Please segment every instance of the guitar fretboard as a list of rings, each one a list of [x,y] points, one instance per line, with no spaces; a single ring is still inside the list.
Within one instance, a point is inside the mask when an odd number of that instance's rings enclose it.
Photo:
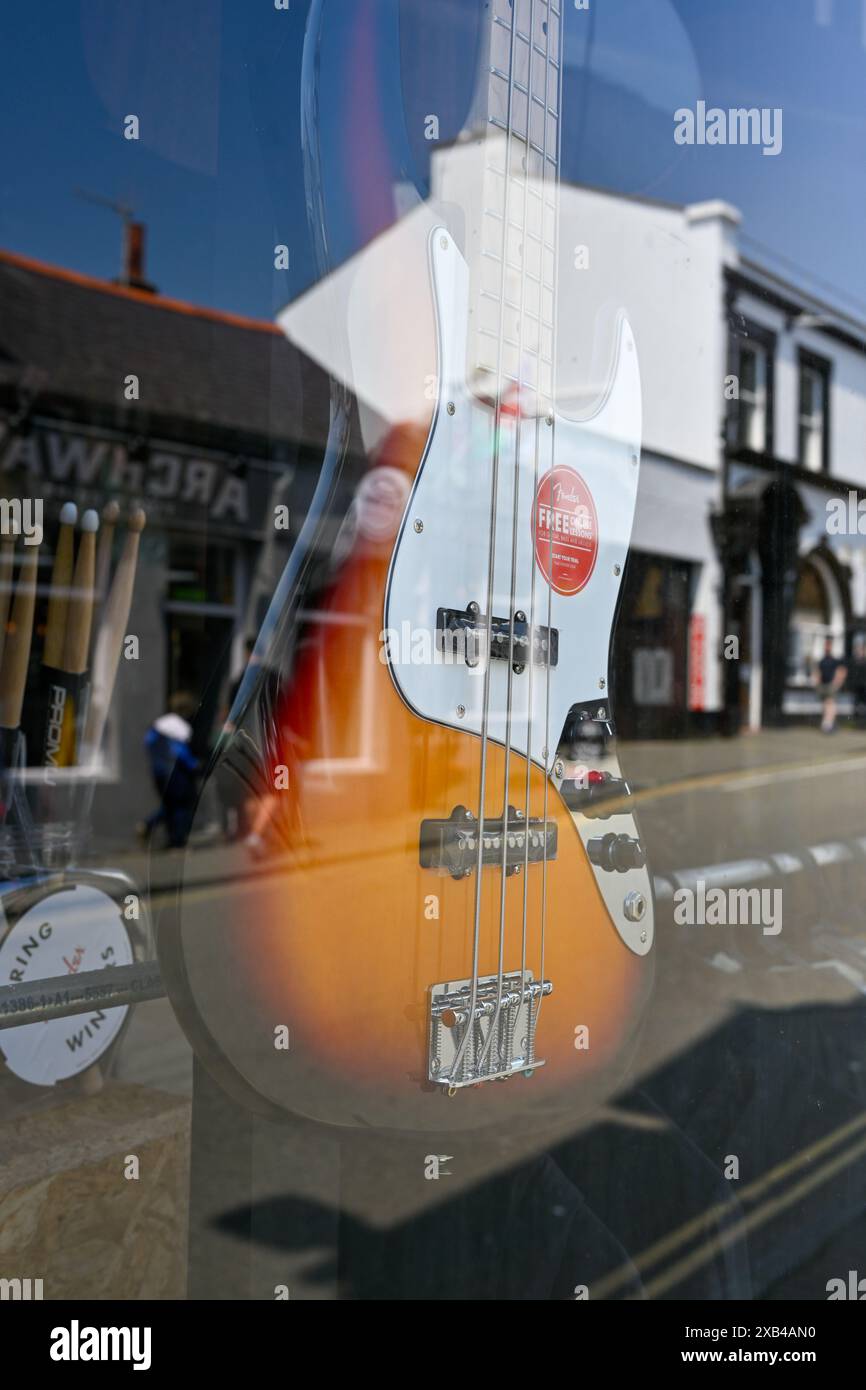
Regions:
[[[497,387],[504,398],[519,388],[524,411],[546,413],[552,403],[553,389],[557,217],[560,145],[561,56],[561,9],[550,0],[489,0],[490,21],[478,108],[478,136],[483,145],[478,213],[470,230],[469,247],[471,283],[468,377],[492,397]]]

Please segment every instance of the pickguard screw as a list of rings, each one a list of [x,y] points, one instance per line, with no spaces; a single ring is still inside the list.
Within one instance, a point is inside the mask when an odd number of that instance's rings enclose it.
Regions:
[[[600,689],[604,689],[606,686],[606,682],[604,678],[600,678],[598,684]]]
[[[556,776],[561,778],[563,774],[564,770],[564,766],[562,761],[557,761],[554,768],[554,772]]]
[[[518,610],[515,614],[515,620],[519,622],[524,622],[526,619],[525,612]]]
[[[415,532],[420,534],[423,530],[423,521],[420,519],[416,519],[414,522],[414,528]]]
[[[638,461],[638,456],[635,452],[631,456],[631,461],[633,465],[637,465]]]
[[[442,250],[448,250],[448,241],[447,237],[443,236],[440,239],[440,246]]]
[[[621,573],[621,568],[619,564],[615,564],[613,568],[614,575],[618,577]]]
[[[647,938],[647,934],[644,930],[640,935],[640,939],[642,944],[646,944]]]
[[[456,710],[457,716],[462,719],[465,715],[466,711],[464,704],[459,704]]]
[[[454,402],[449,401],[447,404],[447,413],[451,416],[455,415],[456,407]]]
[[[554,418],[552,413],[548,413],[546,419],[546,423],[549,427],[553,425]]]

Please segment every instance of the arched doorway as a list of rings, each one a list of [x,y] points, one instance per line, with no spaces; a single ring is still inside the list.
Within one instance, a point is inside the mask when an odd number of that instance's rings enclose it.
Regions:
[[[812,688],[815,666],[823,654],[825,640],[833,641],[833,655],[844,657],[848,606],[842,584],[834,566],[817,550],[800,560],[789,632],[788,655],[788,687],[796,692]]]

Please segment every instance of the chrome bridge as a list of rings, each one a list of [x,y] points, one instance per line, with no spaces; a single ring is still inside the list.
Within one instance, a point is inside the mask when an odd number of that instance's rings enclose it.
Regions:
[[[471,980],[445,982],[431,987],[430,996],[428,1079],[453,1091],[493,1080],[503,1080],[520,1073],[530,1077],[536,1068],[546,1064],[535,1055],[535,1035],[541,998],[553,992],[551,981],[535,981],[530,971],[503,975],[500,995],[498,974],[481,977],[478,982],[475,1006],[470,1015],[472,988]]]

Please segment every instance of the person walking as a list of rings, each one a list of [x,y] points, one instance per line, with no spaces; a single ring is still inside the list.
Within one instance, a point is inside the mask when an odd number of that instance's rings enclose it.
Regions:
[[[824,655],[818,664],[816,681],[818,692],[823,704],[821,731],[828,734],[835,732],[837,712],[836,697],[847,676],[847,669],[843,660],[834,657],[832,639],[828,637],[825,641]]]
[[[199,760],[191,753],[190,744],[193,732],[190,721],[196,710],[196,699],[187,692],[178,692],[170,698],[168,712],[156,719],[146,733],[144,742],[149,758],[154,785],[160,800],[159,806],[142,824],[140,831],[143,838],[149,838],[158,824],[165,823],[169,848],[181,848],[186,844],[191,827],[196,800],[196,776],[200,769]]]

